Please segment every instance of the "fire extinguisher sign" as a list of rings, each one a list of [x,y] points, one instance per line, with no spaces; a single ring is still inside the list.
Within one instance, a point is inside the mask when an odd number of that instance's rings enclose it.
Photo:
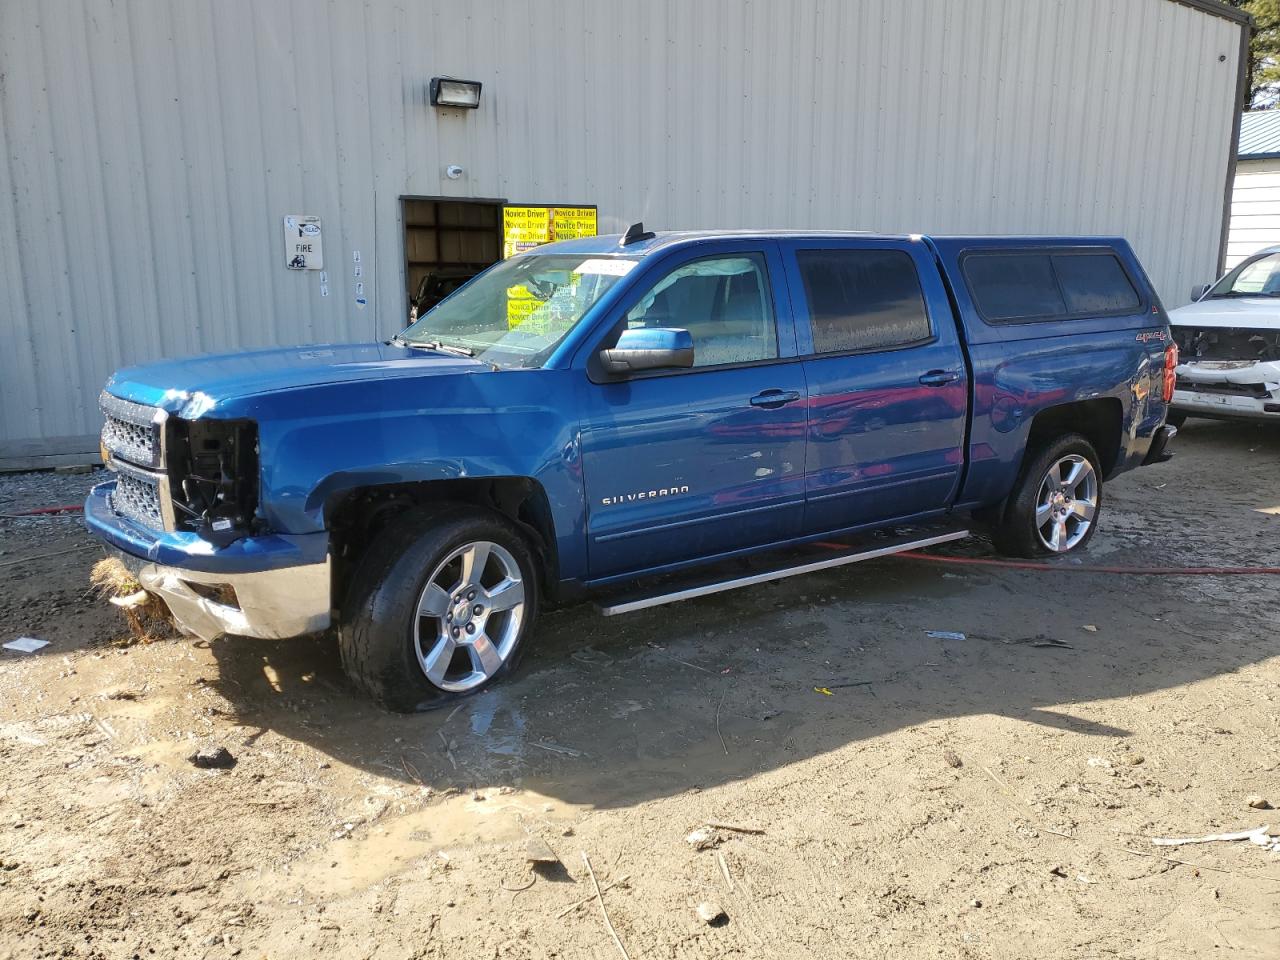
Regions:
[[[318,216],[286,215],[284,219],[284,234],[286,267],[295,270],[323,270],[323,259],[321,221]]]

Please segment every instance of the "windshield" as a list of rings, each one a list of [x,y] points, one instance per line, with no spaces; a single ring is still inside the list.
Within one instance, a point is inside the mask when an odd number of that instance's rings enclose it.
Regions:
[[[525,254],[497,264],[436,305],[398,336],[398,342],[462,353],[502,367],[527,367],[539,365],[600,298],[639,262],[634,258],[608,257],[560,254]]]
[[[1233,297],[1280,297],[1280,253],[1272,253],[1242,264],[1223,277],[1207,294],[1206,299]]]

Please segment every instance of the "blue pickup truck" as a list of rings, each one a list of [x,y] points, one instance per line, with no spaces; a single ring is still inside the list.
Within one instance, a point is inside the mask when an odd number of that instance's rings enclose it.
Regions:
[[[453,293],[389,342],[299,347],[165,362],[119,371],[102,393],[104,455],[115,476],[91,492],[84,511],[90,529],[110,544],[190,634],[282,638],[336,627],[343,664],[356,685],[390,709],[415,711],[470,693],[513,668],[547,601],[630,589],[634,599],[606,606],[615,613],[957,538],[973,518],[990,526],[999,549],[1017,556],[1054,556],[1083,548],[1097,528],[1105,478],[1169,457],[1166,418],[1178,359],[1164,310],[1128,244],[1121,239],[880,236],[846,233],[648,233],[638,223],[625,234],[549,244],[500,262]],[[916,531],[818,560],[707,578],[728,559],[891,528]],[[676,572],[697,567],[702,583],[672,587]]]

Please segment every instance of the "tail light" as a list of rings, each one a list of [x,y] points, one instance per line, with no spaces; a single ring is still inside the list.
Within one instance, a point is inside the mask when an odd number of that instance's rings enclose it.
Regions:
[[[1162,387],[1162,399],[1166,404],[1172,401],[1174,393],[1176,377],[1176,370],[1179,359],[1179,349],[1176,343],[1171,343],[1165,348]]]

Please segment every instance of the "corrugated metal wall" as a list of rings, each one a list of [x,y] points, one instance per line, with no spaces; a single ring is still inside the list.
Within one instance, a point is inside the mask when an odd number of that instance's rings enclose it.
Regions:
[[[1226,266],[1231,267],[1264,247],[1280,244],[1280,160],[1242,160],[1238,163],[1232,198],[1230,229],[1227,249]]]
[[[394,332],[405,310],[398,197],[417,194],[599,204],[602,231],[642,218],[651,227],[828,227],[927,232],[1102,232],[1128,235],[1171,306],[1217,265],[1241,27],[1170,0],[698,0],[576,0],[542,3],[495,0],[272,0],[6,0],[0,20],[0,211],[0,457],[72,448],[97,429],[96,394],[112,368],[152,358],[285,342],[367,338]],[[321,298],[317,276],[284,269],[281,217],[291,213],[322,216],[331,297]],[[483,80],[483,105],[475,112],[438,111],[427,105],[427,80],[437,74]],[[360,249],[371,303],[360,310],[353,301],[351,259]],[[453,162],[467,171],[455,182],[442,173]]]

